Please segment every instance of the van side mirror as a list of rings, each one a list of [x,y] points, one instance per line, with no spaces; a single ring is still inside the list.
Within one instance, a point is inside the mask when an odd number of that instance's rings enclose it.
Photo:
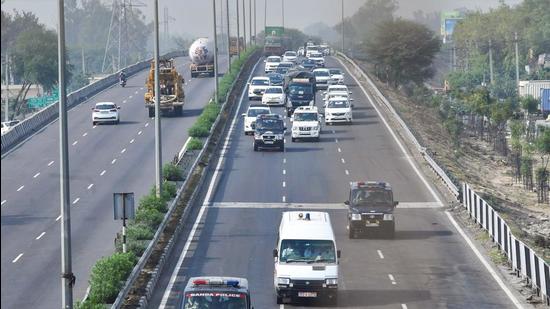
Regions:
[[[278,250],[277,249],[273,249],[273,257],[276,258],[278,257]]]
[[[341,250],[337,250],[337,257],[340,258],[341,258]]]
[[[243,113],[242,116],[245,117],[246,117],[246,113]]]
[[[294,120],[294,115],[290,117],[290,122],[293,122]]]
[[[398,201],[394,201],[393,204],[394,208],[395,207],[400,203]]]
[[[348,206],[350,205],[350,202],[349,201],[345,201],[344,204]]]
[[[117,109],[121,109],[121,106],[117,106]]]
[[[250,127],[251,125],[251,129],[255,130],[255,123],[253,123],[255,122],[251,123]]]

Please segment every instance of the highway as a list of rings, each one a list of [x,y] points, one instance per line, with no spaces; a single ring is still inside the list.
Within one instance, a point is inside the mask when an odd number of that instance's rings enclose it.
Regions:
[[[270,151],[254,152],[252,148],[252,137],[243,135],[243,117],[237,117],[230,130],[221,154],[222,159],[203,188],[203,198],[187,221],[184,234],[180,237],[160,279],[150,304],[150,308],[175,308],[179,303],[183,289],[189,277],[202,275],[211,276],[233,276],[249,278],[254,308],[291,308],[309,304],[277,305],[273,284],[273,259],[272,255],[282,211],[300,209],[326,210],[330,214],[338,245],[341,250],[338,308],[515,308],[511,302],[450,222],[434,189],[425,180],[390,132],[370,102],[347,72],[345,81],[353,92],[354,104],[354,125],[324,126],[320,142],[291,142],[287,131],[285,152]],[[343,203],[348,193],[350,180],[382,180],[390,182],[400,205],[396,211],[396,239],[348,239],[346,213]],[[240,102],[239,115],[245,112],[249,103],[247,97]],[[328,57],[326,67],[342,67],[334,58]],[[253,75],[262,76],[264,63],[260,62]],[[284,114],[282,108],[273,108],[277,113]],[[322,106],[319,94],[316,105]]]
[[[72,253],[73,271],[77,279],[74,291],[75,301],[84,297],[87,288],[90,269],[98,259],[113,253],[115,234],[121,230],[121,223],[113,220],[112,192],[136,192],[136,204],[140,197],[148,193],[154,182],[154,120],[148,117],[143,98],[147,69],[129,78],[125,88],[115,85],[69,111],[68,117],[72,239]],[[49,125],[1,160],[1,285],[1,307],[6,308],[61,308],[61,281],[59,183],[59,154],[58,121]],[[186,82],[186,100],[183,117],[162,117],[163,163],[169,163],[188,138],[187,129],[192,125],[213,92],[214,78],[199,78],[191,80],[187,58],[177,58],[176,63]],[[101,101],[112,101],[121,106],[121,121],[119,125],[104,125],[92,126],[91,115],[94,104]],[[220,71],[225,71],[228,58],[220,58]]]

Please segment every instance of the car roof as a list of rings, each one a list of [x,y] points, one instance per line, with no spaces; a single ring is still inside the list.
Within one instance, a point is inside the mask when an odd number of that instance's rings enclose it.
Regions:
[[[267,60],[270,59],[275,59],[276,58],[280,60],[282,58],[279,56],[269,56],[268,55]]]
[[[392,189],[391,185],[387,182],[379,181],[352,181],[354,182],[350,182],[350,189],[365,188],[374,188],[383,189],[391,191]]]
[[[321,71],[328,72],[329,72],[329,70],[325,68],[316,68],[318,69],[314,69],[313,72]]]
[[[327,212],[309,211],[290,211],[286,212],[283,212],[281,222],[279,228],[279,239],[301,239],[324,240],[335,240],[329,214]]]
[[[318,108],[315,106],[301,106],[297,108],[296,108],[294,112],[294,113],[299,112],[318,112]]]
[[[349,101],[348,97],[340,96],[337,96],[333,97],[328,100],[329,102],[332,101]]]
[[[116,104],[113,102],[97,102],[96,105],[111,104]]]
[[[272,88],[283,89],[283,87],[282,86],[274,85],[273,85],[271,86],[266,87],[269,88],[267,89]]]
[[[256,76],[258,77],[253,77],[252,80],[269,80],[269,77],[263,76]]]
[[[202,276],[200,277],[191,277],[188,281],[185,288],[185,292],[195,291],[200,290],[210,290],[214,289],[221,290],[230,290],[242,292],[249,293],[249,287],[247,278],[235,277],[211,276]],[[238,281],[238,287],[236,287],[225,285],[216,285],[218,284],[210,285],[211,284],[203,285],[195,285],[193,282],[196,280],[213,280],[225,282],[226,281]]]
[[[251,104],[249,107],[249,109],[265,109],[270,110],[270,107],[262,104]]]

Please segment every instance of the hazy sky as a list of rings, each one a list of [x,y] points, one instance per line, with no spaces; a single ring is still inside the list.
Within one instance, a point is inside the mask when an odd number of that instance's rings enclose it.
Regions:
[[[281,15],[282,1],[285,1],[285,26],[302,29],[310,24],[321,21],[331,25],[338,23],[341,17],[341,0],[250,0],[257,3],[257,13],[256,18],[258,33],[264,26],[264,1],[267,1],[267,25],[282,25]],[[171,17],[175,19],[170,25],[170,31],[179,34],[189,34],[193,36],[208,36],[212,33],[211,0],[159,0],[160,21],[163,21],[163,8],[168,6]],[[411,15],[413,11],[420,9],[426,12],[430,12],[442,10],[450,10],[461,7],[484,10],[498,5],[498,0],[400,0],[398,14],[406,17]],[[6,0],[2,6],[3,10],[10,11],[14,9],[34,12],[39,18],[41,22],[53,28],[56,24],[57,14],[57,0]],[[363,4],[366,0],[344,0],[346,16],[352,15],[354,11]],[[133,3],[142,3],[148,5],[141,8],[149,20],[152,20],[153,0],[134,0]],[[230,0],[230,14],[234,16],[236,1],[239,1],[239,10],[242,10],[242,0]],[[219,26],[226,27],[225,16],[225,6],[226,0],[216,0],[218,11],[223,2],[224,20]],[[522,0],[505,0],[509,4],[517,4]],[[248,0],[244,0],[246,9],[248,14]],[[103,0],[104,3],[113,3],[109,0]],[[235,21],[231,19],[233,29]]]

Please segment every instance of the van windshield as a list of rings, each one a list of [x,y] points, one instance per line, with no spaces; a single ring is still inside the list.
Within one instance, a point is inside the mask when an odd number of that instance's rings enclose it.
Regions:
[[[336,263],[335,247],[333,241],[329,240],[304,240],[284,239],[281,242],[280,258],[279,256],[280,262],[289,263]]]

